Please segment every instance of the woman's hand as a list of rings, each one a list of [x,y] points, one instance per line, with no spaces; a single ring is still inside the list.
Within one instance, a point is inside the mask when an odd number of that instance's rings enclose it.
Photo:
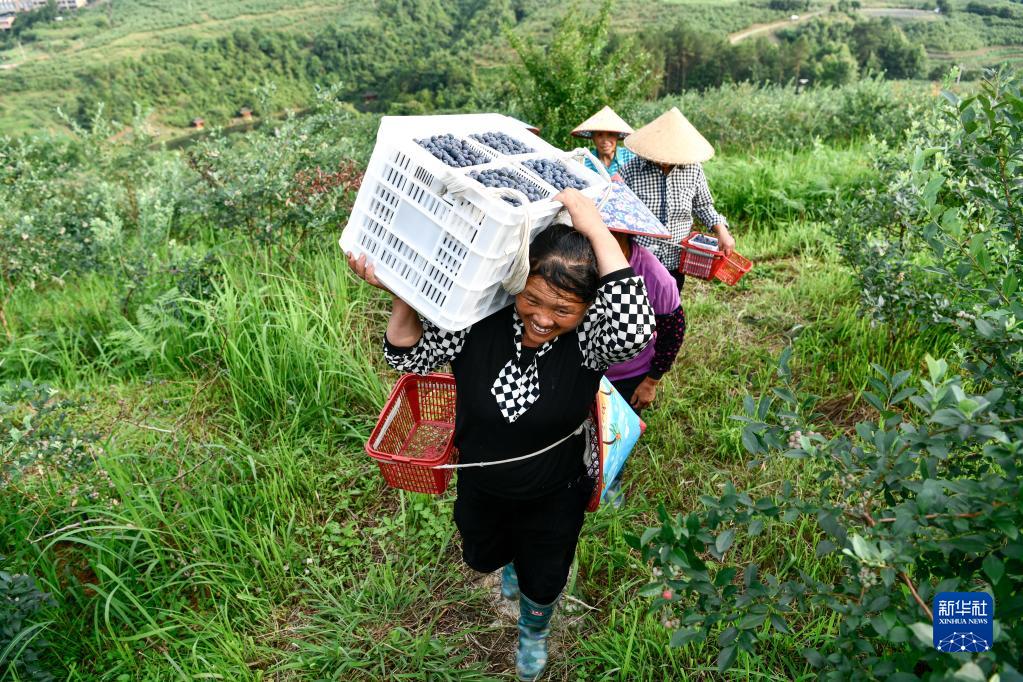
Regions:
[[[562,191],[551,199],[563,204],[570,216],[575,229],[589,238],[597,231],[608,232],[599,211],[593,201],[578,190],[573,188],[569,188]]]
[[[356,260],[351,253],[347,253],[348,264],[350,268],[357,276],[373,286],[389,293],[392,297],[392,311],[388,321],[385,333],[387,340],[395,346],[404,347],[410,347],[416,344],[422,336],[423,330],[421,321],[416,311],[408,304],[385,287],[375,276],[374,267],[367,262],[365,253]]]
[[[714,226],[715,231],[717,234],[719,249],[725,257],[729,256],[734,252],[736,243],[725,224],[721,223]]]
[[[606,226],[594,202],[577,190],[569,188],[559,193],[552,199],[563,204],[568,211],[575,229],[589,240],[597,259],[598,274],[602,276],[630,266],[616,240]]]
[[[630,400],[630,405],[637,411],[644,409],[653,403],[656,398],[657,387],[660,382],[650,377],[645,377],[636,388]]]
[[[373,265],[367,263],[367,259],[365,253],[356,260],[351,253],[346,253],[349,267],[357,276],[365,281],[370,285],[385,291],[391,293],[375,276],[375,270]]]

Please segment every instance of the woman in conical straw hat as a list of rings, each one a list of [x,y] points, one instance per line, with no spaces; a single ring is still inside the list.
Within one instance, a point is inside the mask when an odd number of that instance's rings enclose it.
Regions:
[[[632,127],[608,106],[604,107],[573,130],[571,135],[582,138],[592,139],[594,148],[591,150],[604,166],[610,175],[618,174],[622,167],[635,158],[635,154],[625,148],[618,145],[619,140],[634,132]],[[597,170],[588,158],[585,163],[595,171]]]
[[[714,209],[713,201],[701,163],[713,157],[714,149],[677,108],[673,108],[625,138],[624,145],[638,156],[623,168],[621,174],[626,183],[671,232],[671,238],[662,240],[640,240],[643,245],[649,247],[677,280],[681,291],[685,276],[679,272],[680,243],[692,230],[694,216],[716,233],[720,249],[725,256],[734,252],[735,241],[729,231],[726,219]]]

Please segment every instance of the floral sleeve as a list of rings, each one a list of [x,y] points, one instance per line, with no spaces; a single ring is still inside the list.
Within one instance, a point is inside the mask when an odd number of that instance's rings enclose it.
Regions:
[[[610,366],[633,358],[649,344],[655,329],[655,316],[648,299],[643,279],[635,275],[632,268],[625,268],[604,276],[596,299],[587,312],[578,330],[579,346],[584,358],[584,365],[596,371],[604,371]]]
[[[453,360],[461,351],[470,328],[455,332],[443,331],[428,321],[423,320],[423,334],[417,343],[409,347],[400,347],[392,344],[384,337],[384,348],[385,358],[389,365],[399,371],[421,374],[429,373]]]

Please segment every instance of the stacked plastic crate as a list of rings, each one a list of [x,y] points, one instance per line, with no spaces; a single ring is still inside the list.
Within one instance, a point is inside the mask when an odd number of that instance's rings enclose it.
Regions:
[[[357,257],[365,254],[381,282],[433,323],[446,330],[461,330],[507,304],[510,298],[500,284],[511,272],[527,225],[529,241],[552,222],[562,205],[551,200],[567,182],[598,201],[609,182],[577,160],[577,154],[560,151],[528,131],[519,121],[496,113],[446,116],[384,117],[378,131],[376,144],[349,221],[340,238],[341,248]]]

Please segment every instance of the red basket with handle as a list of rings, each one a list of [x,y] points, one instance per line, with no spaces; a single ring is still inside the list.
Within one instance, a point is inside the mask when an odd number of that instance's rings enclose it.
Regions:
[[[453,375],[436,373],[427,375],[404,374],[394,386],[365,447],[369,456],[375,460],[388,486],[419,493],[440,494],[446,490],[454,470],[436,467],[457,462],[458,452],[452,442],[454,429],[456,388]],[[588,444],[590,449],[586,459],[587,473],[594,481],[594,487],[586,511],[595,511],[599,505],[602,489],[603,454],[600,445],[600,415],[595,401],[585,428],[589,430]]]
[[[450,374],[408,375],[401,376],[392,391],[366,445],[366,451],[376,462],[386,482],[390,487],[423,493],[442,494],[450,482],[453,470],[434,468],[440,465],[457,462],[457,451],[453,445],[455,406],[455,378]]]
[[[714,277],[730,286],[734,286],[752,267],[753,263],[748,259],[733,251],[729,256],[720,259],[714,273]]]
[[[752,262],[734,251],[727,257],[720,253],[717,249],[695,241],[696,237],[705,236],[700,233],[692,232],[681,241],[680,265],[679,269],[683,274],[706,280],[717,279],[731,286],[735,285],[752,267]]]

